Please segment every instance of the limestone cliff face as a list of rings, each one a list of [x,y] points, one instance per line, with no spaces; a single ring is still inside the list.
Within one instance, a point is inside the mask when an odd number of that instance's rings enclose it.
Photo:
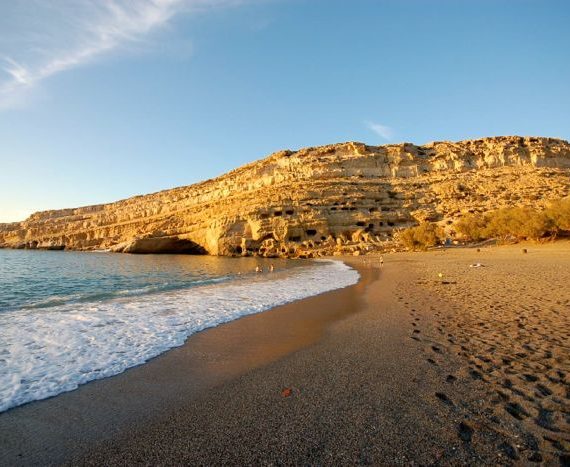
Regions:
[[[167,252],[207,253],[215,255],[314,256],[325,254],[362,252],[388,245],[394,231],[426,220],[440,222],[453,235],[453,223],[466,212],[483,211],[514,205],[540,205],[551,199],[568,196],[570,187],[570,143],[557,139],[512,136],[488,138],[458,142],[436,142],[421,146],[406,143],[397,145],[371,146],[353,142],[275,153],[265,159],[244,166],[217,178],[193,185],[135,197],[113,203],[78,208],[39,212],[20,223],[0,224],[0,247],[91,250],[104,249],[136,253]]]

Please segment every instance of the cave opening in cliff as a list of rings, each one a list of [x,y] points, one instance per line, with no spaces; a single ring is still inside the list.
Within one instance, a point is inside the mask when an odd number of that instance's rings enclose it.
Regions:
[[[126,253],[139,254],[175,254],[198,255],[204,255],[208,254],[207,250],[202,246],[190,240],[176,237],[157,237],[151,238],[140,239],[136,241],[126,249],[124,250]]]
[[[181,240],[179,245],[172,251],[170,253],[180,254],[185,255],[207,255],[208,253],[204,247],[188,240]]]
[[[200,245],[189,240],[178,240],[170,253],[178,254],[197,255],[206,255],[207,253],[206,249]]]

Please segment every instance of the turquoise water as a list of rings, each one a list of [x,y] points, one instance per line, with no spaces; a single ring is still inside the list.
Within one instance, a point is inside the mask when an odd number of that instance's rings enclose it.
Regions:
[[[72,390],[92,380],[115,375],[184,343],[189,336],[197,332],[246,315],[263,311],[278,305],[357,283],[358,273],[342,263],[334,261],[301,261],[248,258],[221,258],[204,256],[160,255],[139,256],[122,254],[11,250],[0,250],[0,412],[12,407]],[[262,273],[255,272],[256,267],[264,268]],[[269,265],[274,265],[274,272],[269,272]]]
[[[268,270],[271,263],[277,271],[285,271],[292,268],[307,266],[307,263],[289,260],[248,258],[233,258],[181,255],[133,255],[102,253],[14,250],[0,250],[0,311],[31,308],[46,308],[72,302],[104,300],[125,295],[137,295],[157,293],[235,279],[243,275],[253,275],[257,264]]]

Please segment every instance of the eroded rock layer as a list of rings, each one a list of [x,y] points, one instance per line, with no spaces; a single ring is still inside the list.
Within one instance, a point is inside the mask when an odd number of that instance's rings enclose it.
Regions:
[[[425,221],[439,222],[453,235],[453,223],[467,212],[485,211],[512,205],[542,205],[551,199],[568,196],[570,185],[570,143],[560,139],[512,136],[488,138],[457,142],[437,142],[419,146],[408,144],[373,146],[352,142],[292,151],[280,151],[264,159],[244,166],[212,180],[107,204],[35,213],[22,223],[0,224],[0,247],[89,250],[100,249],[138,253],[166,252],[207,253],[215,255],[314,256],[325,254],[360,253],[389,245],[394,231]]]

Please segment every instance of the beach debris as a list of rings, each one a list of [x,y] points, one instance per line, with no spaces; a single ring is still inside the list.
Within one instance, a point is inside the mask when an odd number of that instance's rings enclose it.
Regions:
[[[439,283],[445,285],[452,284],[456,284],[456,281],[444,280],[443,281],[444,274],[441,272],[438,273]],[[436,282],[437,284],[437,281]]]
[[[469,265],[470,268],[475,268],[486,267],[483,264],[478,262],[479,263],[474,263]]]
[[[289,387],[287,387],[282,389],[281,394],[282,397],[286,398],[291,396],[293,392],[293,389]]]

